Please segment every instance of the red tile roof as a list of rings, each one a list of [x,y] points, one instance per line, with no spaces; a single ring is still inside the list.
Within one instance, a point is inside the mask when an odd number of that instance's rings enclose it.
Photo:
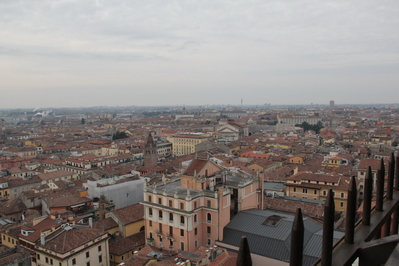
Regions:
[[[190,164],[189,166],[184,173],[184,175],[193,176],[196,174],[199,174],[200,172],[205,166],[208,162],[208,160],[198,159],[194,159]]]
[[[93,224],[93,228],[95,228],[99,229],[103,231],[106,231],[113,228],[118,227],[118,225],[113,218],[109,217],[99,221],[95,221]]]
[[[139,221],[144,219],[144,206],[138,203],[136,204],[130,205],[126,207],[118,209],[112,211],[125,225],[128,224]]]
[[[42,246],[39,242],[38,246],[41,246],[48,250],[62,254],[64,254],[82,245],[89,244],[97,238],[102,236],[108,233],[105,233],[97,229],[93,228],[73,228],[72,230],[66,231],[61,232],[62,228],[61,228],[46,236],[46,239],[51,239]],[[56,236],[56,237],[52,239],[50,238]],[[55,235],[59,233],[59,235]]]
[[[120,235],[118,236],[112,236],[109,241],[109,250],[110,254],[119,256],[124,254],[137,248],[138,247],[143,246],[145,243],[145,232],[143,231],[125,238]]]

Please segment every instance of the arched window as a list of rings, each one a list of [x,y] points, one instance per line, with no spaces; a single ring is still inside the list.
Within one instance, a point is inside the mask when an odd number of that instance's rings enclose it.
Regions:
[[[149,208],[149,215],[152,215],[153,214],[152,209],[153,208]]]
[[[180,216],[180,223],[183,224],[185,223],[185,219],[184,216]]]
[[[197,223],[197,214],[195,214],[194,217],[194,223]]]
[[[173,221],[173,213],[169,213],[169,220],[172,221]]]
[[[207,222],[209,222],[209,224],[212,220],[212,215],[209,213],[207,213]]]
[[[140,229],[140,233],[141,232],[145,230],[145,227],[143,225]]]
[[[163,213],[160,209],[159,212],[159,218],[163,219],[161,218],[163,218]]]

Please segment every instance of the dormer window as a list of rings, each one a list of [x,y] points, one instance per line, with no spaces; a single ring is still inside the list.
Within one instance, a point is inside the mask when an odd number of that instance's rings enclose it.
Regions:
[[[32,230],[27,230],[21,229],[21,234],[25,236],[28,236],[35,231]]]

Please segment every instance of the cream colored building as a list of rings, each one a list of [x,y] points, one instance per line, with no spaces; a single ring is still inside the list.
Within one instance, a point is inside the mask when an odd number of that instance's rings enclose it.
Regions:
[[[108,236],[108,232],[90,227],[88,225],[63,223],[50,218],[45,218],[35,223],[33,227],[21,229],[21,233],[19,237],[19,244],[26,249],[31,251],[32,255],[31,262],[31,266],[95,266],[110,266]]]
[[[348,194],[349,184],[350,178],[345,176],[335,175],[316,174],[305,172],[299,172],[287,179],[286,186],[286,194],[287,196],[318,200],[326,200],[329,189],[332,189],[335,205],[335,211],[342,212],[346,217],[346,213]]]
[[[191,154],[195,152],[195,146],[203,142],[207,141],[208,137],[206,135],[200,134],[177,134],[179,135],[174,135],[170,137],[170,141],[172,144],[172,153],[176,155],[186,155]]]

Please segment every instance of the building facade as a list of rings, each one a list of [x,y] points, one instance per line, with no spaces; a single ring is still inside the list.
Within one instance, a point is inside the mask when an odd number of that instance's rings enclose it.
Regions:
[[[350,178],[345,176],[333,175],[316,174],[305,172],[299,172],[287,179],[286,186],[286,194],[287,196],[303,198],[308,199],[321,200],[325,201],[329,190],[331,188],[334,196],[335,210],[342,213],[346,216],[347,201],[349,185]]]
[[[145,187],[144,192],[144,199],[142,203],[145,207],[144,213],[147,244],[172,251],[194,251],[201,246],[212,246],[217,241],[223,240],[223,228],[230,220],[230,215],[246,209],[261,208],[259,204],[261,196],[258,179],[253,177],[247,177],[237,172],[233,174],[210,160],[195,158],[179,179],[168,180],[164,177],[161,183]]]
[[[186,155],[191,154],[195,152],[195,146],[203,142],[207,141],[208,137],[204,135],[196,134],[180,134],[176,135],[173,135],[170,140],[171,140],[172,144],[172,153],[175,155]]]

